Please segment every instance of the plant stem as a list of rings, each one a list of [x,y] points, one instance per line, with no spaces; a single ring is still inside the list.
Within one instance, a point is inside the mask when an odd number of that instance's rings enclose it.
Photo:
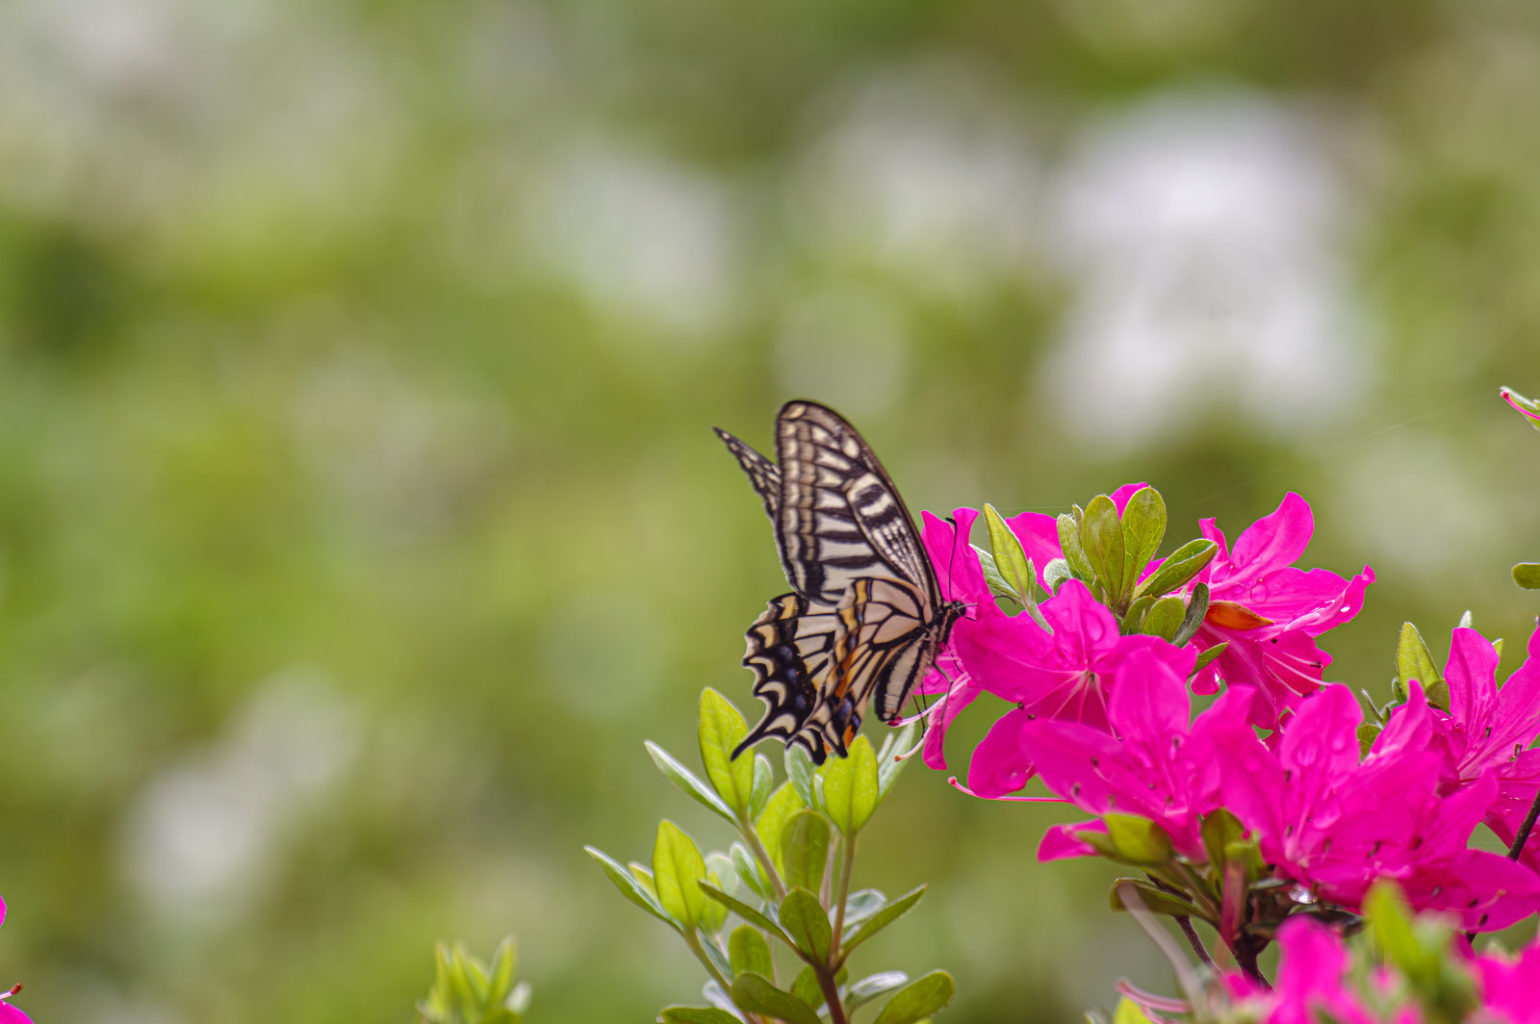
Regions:
[[[1189,917],[1180,915],[1176,920],[1181,930],[1199,959],[1212,970],[1218,973],[1217,967],[1200,938]]]
[[[768,878],[774,891],[777,904],[786,896],[785,885],[751,823],[739,820],[739,834],[743,838]]]
[[[834,979],[834,971],[830,970],[827,964],[815,967],[815,972],[825,999],[830,1016],[830,1024],[847,1024],[847,1017],[840,1000],[837,985]]]
[[[839,958],[839,951],[841,947],[846,909],[850,889],[856,845],[856,833],[843,838],[841,845],[843,854],[840,880],[835,909],[835,918],[832,931],[831,948],[835,957]]]
[[[1509,859],[1518,860],[1530,835],[1538,817],[1540,817],[1540,792],[1537,792],[1535,799],[1516,833],[1515,837],[1508,854]]]
[[[693,931],[687,931],[682,934],[691,951],[707,970],[714,980],[723,988],[724,992],[731,991],[731,979],[723,977],[709,957],[705,953],[704,948],[697,934]]]

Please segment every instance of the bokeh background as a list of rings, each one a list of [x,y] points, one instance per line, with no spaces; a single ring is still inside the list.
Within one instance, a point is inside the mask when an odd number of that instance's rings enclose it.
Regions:
[[[638,1021],[699,993],[694,962],[613,891],[579,847],[644,859],[664,813],[708,843],[724,838],[649,765],[644,737],[692,759],[693,701],[710,684],[752,712],[741,632],[781,582],[760,504],[708,428],[719,424],[763,446],[782,399],[819,397],[860,424],[916,507],[1058,511],[1133,478],[1154,481],[1169,501],[1176,542],[1214,515],[1232,536],[1293,488],[1313,502],[1318,532],[1306,564],[1379,573],[1363,616],[1331,637],[1333,676],[1385,696],[1398,623],[1414,618],[1439,652],[1464,609],[1517,660],[1540,599],[1510,585],[1508,566],[1540,557],[1538,437],[1496,400],[1500,383],[1540,393],[1540,8],[1491,0],[855,1],[740,5],[711,0],[373,0],[12,0],[0,7],[0,748],[0,889],[9,904],[0,971],[38,1021],[123,1023],[405,1021],[430,980],[432,941],[457,936],[483,952],[514,931],[539,1021]],[[1168,980],[1130,921],[1106,911],[1103,864],[1036,865],[1036,838],[1057,812],[975,802],[916,767],[877,819],[863,881],[896,892],[928,880],[932,896],[866,956],[872,967],[954,971],[954,1022],[1073,1022],[1123,974],[1164,989]],[[966,715],[950,746],[959,771],[988,714]]]

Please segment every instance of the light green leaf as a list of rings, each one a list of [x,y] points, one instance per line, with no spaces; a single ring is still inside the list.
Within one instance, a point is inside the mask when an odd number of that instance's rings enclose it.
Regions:
[[[990,551],[975,545],[970,545],[978,557],[985,581],[994,597],[1015,601],[1019,601],[1018,595],[1004,577],[996,563],[994,556]]]
[[[702,1007],[668,1006],[661,1011],[660,1017],[664,1024],[742,1024],[738,1017],[716,1007]]]
[[[774,972],[772,955],[767,941],[762,933],[751,924],[743,924],[734,930],[729,937],[729,956],[733,975],[751,971],[773,980]]]
[[[1071,513],[1060,514],[1056,522],[1059,541],[1064,558],[1072,576],[1088,581],[1094,578],[1095,572],[1082,541],[1082,526],[1085,513],[1076,506]]]
[[[748,819],[755,820],[761,814],[774,788],[774,780],[773,769],[768,758],[761,754],[756,754],[754,758],[754,770],[752,794],[748,810]]]
[[[880,890],[867,888],[850,893],[846,901],[845,924],[847,931],[869,918],[886,904],[886,898]]]
[[[1409,684],[1412,679],[1418,680],[1430,704],[1444,711],[1448,712],[1450,699],[1449,689],[1438,670],[1428,647],[1414,624],[1409,621],[1402,624],[1396,650],[1396,680],[1404,692],[1409,692]]]
[[[811,1007],[820,1008],[826,1001],[818,978],[816,969],[810,965],[805,965],[796,976],[790,988],[791,993]]]
[[[1162,496],[1153,487],[1145,486],[1131,495],[1123,511],[1121,519],[1124,537],[1125,565],[1119,593],[1132,595],[1140,573],[1154,557],[1165,534],[1167,523],[1167,512]]]
[[[1187,609],[1182,623],[1171,643],[1177,646],[1183,646],[1190,641],[1204,622],[1209,606],[1209,589],[1206,583],[1196,584],[1187,604]]]
[[[801,806],[816,808],[813,780],[816,773],[816,769],[807,751],[797,744],[786,748],[784,760],[788,780],[801,800]]]
[[[644,745],[649,755],[662,774],[688,795],[730,822],[736,822],[736,818],[731,808],[708,786],[662,748],[650,741],[645,741]]]
[[[944,971],[937,970],[923,976],[901,989],[883,1008],[873,1024],[915,1024],[932,1016],[950,1002],[955,988],[952,978]]]
[[[1122,878],[1114,881],[1109,892],[1109,906],[1116,911],[1125,911],[1129,909],[1125,901],[1124,891],[1130,888],[1135,892],[1144,909],[1152,913],[1175,917],[1201,917],[1202,913],[1197,906],[1185,898],[1169,893],[1144,880]]]
[[[692,839],[666,818],[660,823],[653,853],[652,870],[658,898],[665,910],[688,929],[694,930],[701,922],[706,903],[698,884],[708,878],[703,856]]]
[[[999,573],[1011,590],[1013,597],[1024,606],[1034,603],[1034,591],[1038,583],[1032,574],[1026,555],[1019,539],[991,504],[985,503],[984,512],[994,563]]]
[[[755,895],[762,899],[768,898],[770,888],[758,863],[746,848],[741,843],[733,843],[729,853],[736,876],[741,883]],[[727,891],[731,892],[731,887],[727,887]]]
[[[697,734],[702,763],[716,792],[735,814],[747,819],[754,788],[754,764],[752,758],[732,759],[732,750],[747,736],[748,727],[741,713],[724,697],[708,687],[702,691],[699,702]]]
[[[902,986],[908,981],[908,976],[902,971],[892,971],[870,975],[848,986],[843,1002],[847,1012],[858,1007]]]
[[[789,934],[767,915],[706,882],[701,882],[699,888],[705,896],[722,904],[748,922],[762,929],[769,935],[780,940],[794,948],[795,944]]]
[[[1123,531],[1114,502],[1107,495],[1098,495],[1086,506],[1081,534],[1081,540],[1086,557],[1092,568],[1095,580],[1100,582],[1107,596],[1107,604],[1117,613],[1125,609],[1128,592],[1123,589],[1125,558],[1125,544]]]
[[[725,925],[728,911],[723,905],[708,899],[702,899],[703,905],[699,925],[700,930],[707,935],[716,935]],[[721,878],[717,875],[708,871],[705,881],[722,890],[727,891]],[[706,943],[708,947],[714,944]],[[727,973],[724,967],[723,974]]]
[[[1140,632],[1148,635],[1159,636],[1169,641],[1175,637],[1182,626],[1186,612],[1186,605],[1179,596],[1167,595],[1154,601],[1140,626]],[[1140,597],[1139,601],[1147,600]]]
[[[1223,641],[1200,652],[1196,657],[1193,671],[1194,675],[1222,655],[1229,645],[1229,641]]]
[[[924,895],[926,887],[922,885],[894,900],[873,913],[870,918],[860,928],[849,934],[843,943],[843,954],[847,955],[858,946],[890,925],[914,906]]]
[[[1142,866],[1155,866],[1167,863],[1173,857],[1173,847],[1167,831],[1155,821],[1139,816],[1109,811],[1103,818],[1107,831],[1120,859],[1127,863]]]
[[[778,916],[782,926],[793,939],[796,947],[809,963],[827,963],[832,939],[832,930],[827,914],[815,895],[807,889],[791,888],[779,906]]]
[[[781,832],[780,849],[783,878],[788,886],[798,886],[815,892],[820,888],[826,868],[830,838],[830,827],[827,819],[812,809],[802,809],[788,819]]]
[[[788,992],[775,987],[768,979],[751,972],[737,976],[732,983],[731,996],[734,1003],[745,1011],[762,1015],[791,1024],[821,1024],[815,1009]]]
[[[755,825],[755,831],[779,873],[785,870],[780,858],[780,840],[782,831],[787,820],[805,806],[793,783],[785,782],[774,791]]]
[[[1513,580],[1519,587],[1529,590],[1540,589],[1540,563],[1520,563],[1513,566],[1511,571]]]
[[[627,868],[593,846],[585,846],[584,850],[598,863],[623,896],[644,910],[676,928],[680,925],[669,915],[652,890],[640,884]]]
[[[1125,997],[1120,1000],[1115,1012],[1113,1024],[1151,1024],[1150,1019],[1139,1006]]]
[[[865,735],[856,738],[849,748],[849,756],[845,758],[830,758],[821,770],[824,808],[833,824],[847,835],[857,832],[868,820],[876,806],[878,795],[878,775],[875,754]]]
[[[1136,594],[1159,597],[1183,586],[1203,569],[1217,553],[1218,547],[1214,540],[1196,539],[1183,545],[1165,559],[1158,568],[1136,588]]]

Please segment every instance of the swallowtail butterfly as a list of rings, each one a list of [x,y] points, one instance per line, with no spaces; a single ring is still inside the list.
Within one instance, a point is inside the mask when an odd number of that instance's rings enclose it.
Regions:
[[[857,431],[835,411],[810,401],[791,401],[782,407],[776,419],[776,464],[724,430],[716,430],[751,480],[772,522],[780,559],[792,592],[776,597],[748,629],[744,663],[755,674],[753,693],[766,703],[766,712],[732,756],[767,737],[801,746],[821,765],[830,751],[844,757],[873,695],[878,720],[893,722],[913,688],[930,668],[965,605],[960,601],[944,601],[908,510],[884,468]]]

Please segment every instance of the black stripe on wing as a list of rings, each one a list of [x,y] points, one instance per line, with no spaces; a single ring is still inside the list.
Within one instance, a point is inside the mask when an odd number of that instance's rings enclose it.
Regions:
[[[746,650],[743,662],[754,673],[753,693],[766,704],[764,715],[732,753],[734,758],[764,738],[775,738],[788,745],[798,743],[806,748],[816,764],[822,763],[830,746],[819,727],[806,731],[808,721],[822,705],[822,681],[827,678],[839,619],[834,609],[811,607],[803,596],[792,593],[774,598],[746,632]]]

